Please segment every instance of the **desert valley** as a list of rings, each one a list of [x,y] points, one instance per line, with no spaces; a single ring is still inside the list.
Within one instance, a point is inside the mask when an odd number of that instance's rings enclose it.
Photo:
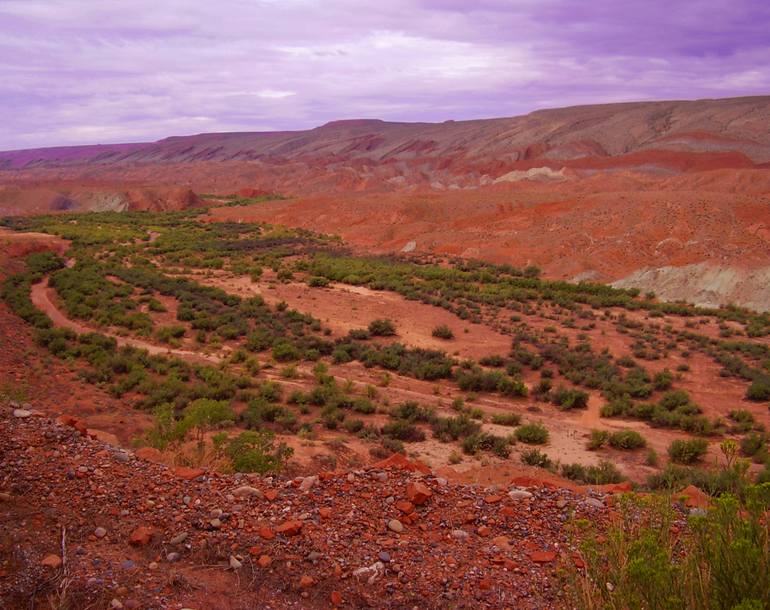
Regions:
[[[656,544],[674,550],[692,514],[735,519],[735,505],[714,503],[724,493],[753,498],[770,478],[770,96],[695,101],[609,104],[539,111],[515,118],[427,123],[340,121],[298,132],[204,134],[139,144],[69,147],[0,152],[0,270],[3,282],[1,309],[0,595],[8,608],[486,607],[491,608],[612,607],[615,587],[633,597],[638,582],[611,579],[601,541],[646,535],[640,509],[623,494],[671,500],[650,518],[668,519]],[[687,600],[644,602],[639,608],[699,607],[693,591]],[[768,571],[767,547],[755,568]],[[754,583],[756,596],[767,595],[766,583]]]

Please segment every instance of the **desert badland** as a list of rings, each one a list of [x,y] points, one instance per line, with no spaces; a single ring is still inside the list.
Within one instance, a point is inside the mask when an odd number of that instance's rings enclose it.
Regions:
[[[627,498],[663,498],[659,545],[677,555],[695,517],[737,515],[719,496],[754,497],[770,477],[770,96],[610,104],[543,110],[512,118],[431,123],[338,120],[308,131],[200,134],[145,143],[66,147],[0,152],[0,271],[2,278],[0,376],[3,534],[0,540],[0,595],[9,608],[483,607],[488,608],[618,607],[614,590],[633,596],[640,585],[608,569],[601,542],[642,535],[646,507]],[[744,585],[759,605],[768,604],[766,584]],[[701,607],[690,598],[633,607]],[[754,567],[767,577],[767,546]]]

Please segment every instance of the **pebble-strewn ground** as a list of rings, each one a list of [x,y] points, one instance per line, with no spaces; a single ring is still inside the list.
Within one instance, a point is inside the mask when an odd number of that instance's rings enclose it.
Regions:
[[[0,608],[192,608],[197,610],[243,608],[564,608],[558,567],[574,565],[565,524],[572,515],[596,521],[608,516],[602,497],[549,488],[455,486],[398,456],[369,469],[293,479],[219,474],[189,469],[168,469],[82,435],[74,426],[45,419],[23,404],[0,412]]]

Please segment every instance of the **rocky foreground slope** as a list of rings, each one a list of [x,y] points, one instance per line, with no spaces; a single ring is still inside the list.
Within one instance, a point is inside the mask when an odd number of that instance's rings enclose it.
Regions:
[[[140,459],[131,452],[90,439],[78,422],[64,416],[57,423],[41,416],[28,405],[12,404],[0,413],[0,605],[4,608],[239,608],[427,608],[563,608],[559,567],[581,564],[569,545],[568,524],[572,517],[600,522],[608,517],[607,498],[597,491],[581,495],[568,490],[537,486],[533,480],[514,480],[509,487],[483,488],[453,485],[398,455],[365,470],[296,478],[225,475],[185,468],[172,469]]]

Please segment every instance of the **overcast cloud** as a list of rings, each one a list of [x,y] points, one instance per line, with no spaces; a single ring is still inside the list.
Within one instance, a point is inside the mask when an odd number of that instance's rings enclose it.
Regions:
[[[770,3],[764,0],[650,0],[643,2],[616,0],[388,0],[381,2],[343,0],[0,0],[0,149],[70,144],[144,141],[199,132],[303,129],[341,118],[380,118],[389,120],[426,121],[519,115],[538,108],[600,102],[770,94]]]

